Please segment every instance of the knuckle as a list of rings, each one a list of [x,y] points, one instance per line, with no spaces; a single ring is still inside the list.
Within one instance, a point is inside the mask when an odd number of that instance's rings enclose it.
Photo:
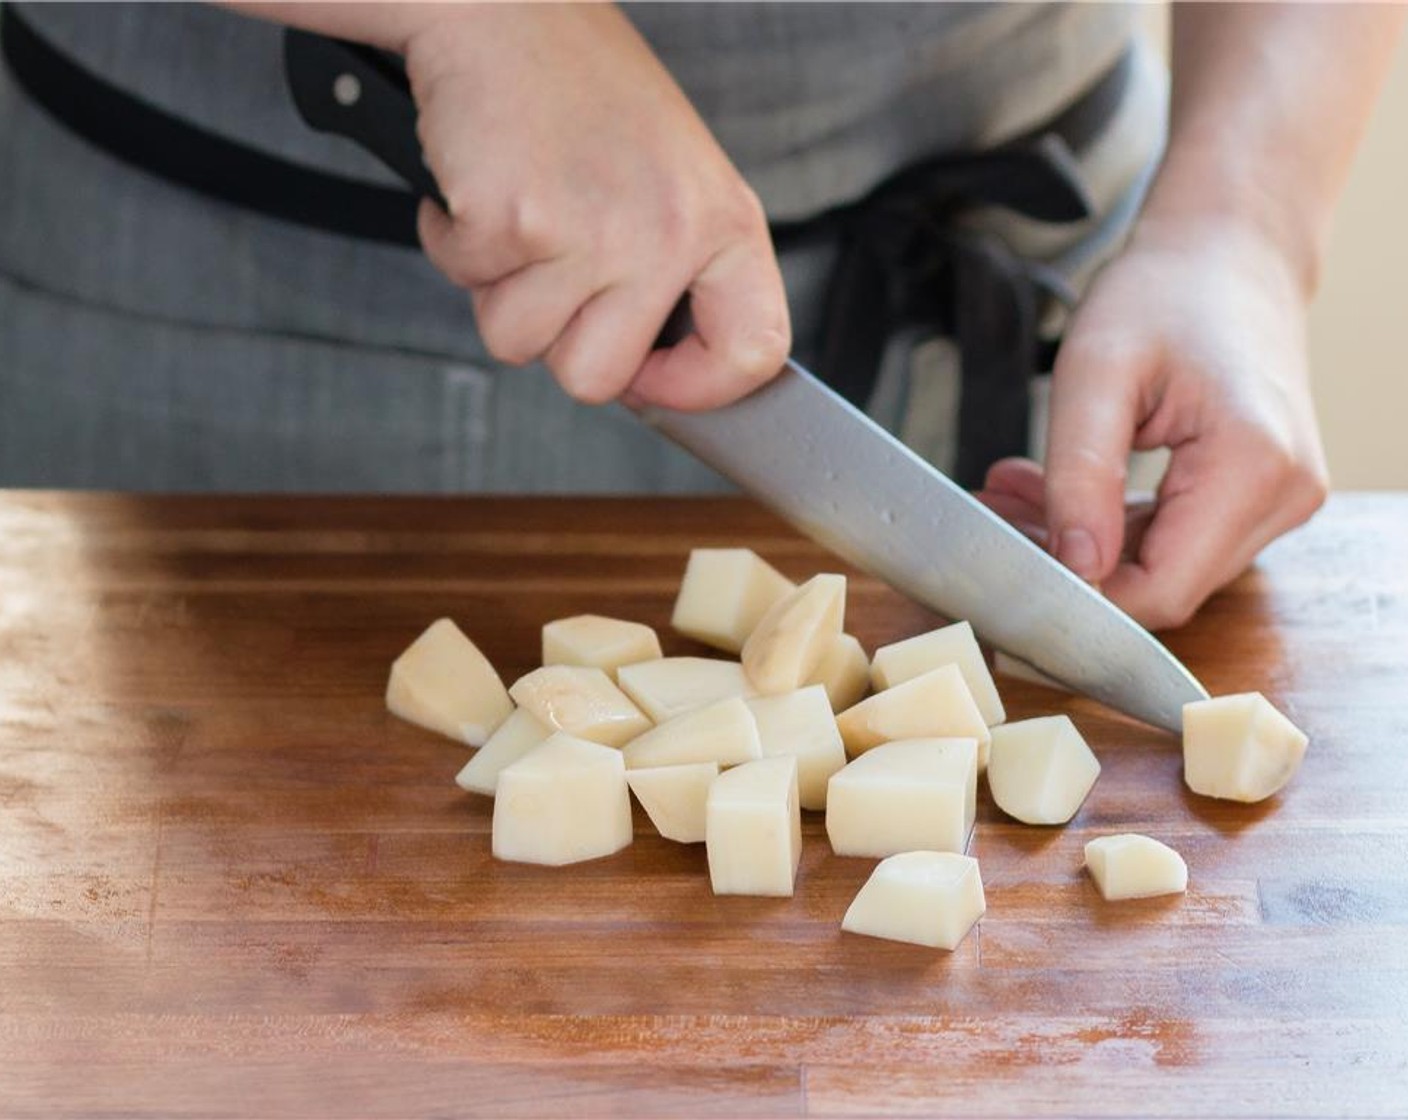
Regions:
[[[575,353],[570,347],[560,348],[555,347],[546,355],[546,364],[561,387],[573,400],[586,405],[601,405],[613,400],[618,394],[620,389],[615,380],[606,374],[602,365],[589,361]]]
[[[507,206],[504,222],[504,233],[509,242],[524,255],[531,259],[551,254],[556,246],[557,230],[552,207],[545,206],[530,193],[524,193],[513,198]]]

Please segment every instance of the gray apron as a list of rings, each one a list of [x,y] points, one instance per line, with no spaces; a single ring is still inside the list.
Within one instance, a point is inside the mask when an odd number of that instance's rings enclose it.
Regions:
[[[542,368],[501,370],[483,353],[464,299],[415,252],[323,233],[232,208],[127,167],[62,129],[0,73],[0,485],[180,490],[678,492],[721,488],[722,480],[612,407],[588,408],[571,403]],[[921,154],[994,144],[1047,117],[1127,47],[1132,31],[1128,12],[1105,6],[667,6],[630,11],[775,217],[794,218],[846,201]],[[306,132],[283,97],[276,28],[200,6],[24,6],[32,22],[84,64],[160,106],[289,158],[370,182],[389,181],[384,169],[344,142]],[[1152,57],[1143,52],[1124,107],[1082,158],[1099,213],[1079,228],[1046,229],[996,213],[971,216],[1082,282],[1125,230],[1162,139],[1162,77]],[[914,383],[909,340],[898,340],[875,400],[884,418],[941,463],[945,452],[941,376]],[[814,348],[831,252],[823,246],[783,255],[799,355]]]

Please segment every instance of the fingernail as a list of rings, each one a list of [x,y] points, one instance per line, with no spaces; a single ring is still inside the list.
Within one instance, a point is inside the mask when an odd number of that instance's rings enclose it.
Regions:
[[[1098,548],[1092,534],[1083,528],[1065,529],[1060,535],[1056,556],[1058,560],[1081,578],[1092,579],[1098,573],[1100,560]]]

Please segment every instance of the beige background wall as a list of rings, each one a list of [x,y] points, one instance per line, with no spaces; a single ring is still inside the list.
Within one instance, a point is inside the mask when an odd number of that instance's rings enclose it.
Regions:
[[[1408,41],[1399,44],[1394,68],[1369,129],[1338,212],[1325,275],[1311,318],[1311,356],[1315,390],[1335,488],[1408,488]]]

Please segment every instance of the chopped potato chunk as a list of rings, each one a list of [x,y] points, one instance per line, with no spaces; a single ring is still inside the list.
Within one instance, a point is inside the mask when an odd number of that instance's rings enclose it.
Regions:
[[[970,624],[962,621],[877,649],[871,665],[872,680],[877,691],[887,689],[928,671],[950,663],[957,665],[986,723],[991,727],[1000,724],[1007,718],[991,674]]]
[[[850,756],[854,757],[882,743],[900,739],[944,737],[972,737],[978,742],[979,770],[986,766],[991,734],[976,705],[958,667],[951,664],[927,672],[872,696],[838,715],[837,722]]]
[[[1190,789],[1205,796],[1254,803],[1272,796],[1287,784],[1301,765],[1309,739],[1259,693],[1247,693],[1188,703],[1183,707],[1183,748],[1185,780]]]
[[[740,662],[696,657],[668,657],[620,667],[617,675],[620,686],[651,719],[659,723],[685,712],[722,699],[755,695],[755,691]]]
[[[386,695],[386,706],[395,716],[476,747],[482,744],[513,710],[513,704],[494,667],[450,619],[438,619],[397,658],[391,668]]]
[[[554,731],[525,710],[518,707],[497,729],[461,770],[455,780],[460,787],[468,791],[494,796],[499,773],[552,735]]]
[[[825,689],[833,712],[839,712],[856,704],[865,696],[870,684],[870,663],[860,642],[853,635],[842,633],[832,638],[817,667],[808,678],[807,684],[821,684]]]
[[[972,738],[936,738],[897,741],[877,746],[858,757],[830,779],[825,825],[833,851],[840,856],[884,857],[913,850],[964,852],[976,817],[977,743]]]
[[[545,623],[542,632],[542,661],[544,665],[564,664],[600,668],[615,680],[617,670],[620,666],[662,657],[661,645],[654,630],[644,624],[596,615],[580,615]]]
[[[618,747],[650,728],[651,722],[601,669],[554,664],[535,670],[516,681],[509,691],[511,698],[549,727],[609,746]]]
[[[967,856],[944,852],[915,851],[889,856],[878,865],[847,910],[842,925],[844,931],[953,951],[985,912],[985,900],[977,861]]]
[[[756,721],[743,698],[732,697],[681,714],[648,730],[624,746],[623,753],[628,769],[710,762],[723,766],[731,766],[761,757],[762,753]]]
[[[749,699],[746,703],[755,718],[763,756],[793,755],[797,758],[800,807],[809,810],[821,810],[826,808],[828,780],[847,763],[844,746],[823,686],[814,685],[789,693]]]
[[[792,691],[803,686],[811,674],[816,670],[834,637],[843,630],[846,582],[843,575],[819,574],[798,587],[776,603],[763,617],[745,643],[740,657],[745,671],[760,693],[769,694]]]
[[[1150,897],[1185,892],[1187,884],[1187,867],[1181,856],[1171,848],[1152,838],[1137,834],[1123,834],[1102,837],[1089,841],[1085,847],[1086,866],[1100,893],[1108,901]]]
[[[713,893],[791,897],[801,853],[800,813],[796,779],[796,760],[789,755],[752,761],[720,774],[709,787],[706,812],[706,849]]]
[[[670,624],[677,632],[736,655],[764,614],[780,599],[793,590],[792,583],[750,549],[700,549],[691,552]]]
[[[1019,721],[993,728],[987,776],[994,802],[1008,815],[1029,825],[1063,825],[1073,818],[1100,775],[1100,764],[1070,719],[1065,714]]]
[[[708,789],[721,770],[716,762],[705,762],[627,770],[626,778],[630,788],[663,838],[681,843],[697,843],[706,840],[706,810]]]
[[[494,857],[504,860],[558,866],[602,857],[621,850],[633,841],[633,824],[623,758],[618,750],[559,732],[500,772],[493,816],[492,843]]]

